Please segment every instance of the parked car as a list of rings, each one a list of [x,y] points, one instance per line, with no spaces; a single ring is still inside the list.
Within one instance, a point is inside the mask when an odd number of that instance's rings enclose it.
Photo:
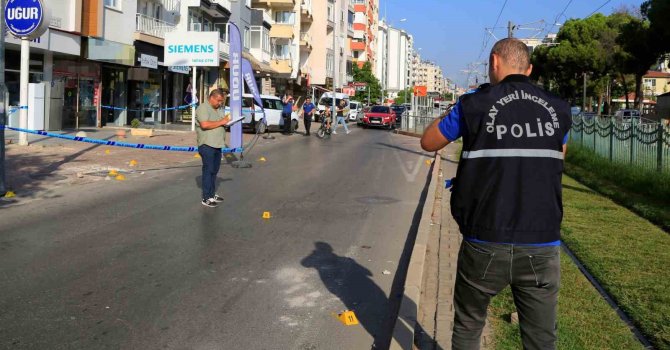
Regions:
[[[640,122],[641,115],[639,110],[633,109],[621,109],[615,112],[615,117],[625,123],[631,123],[631,122],[639,124]]]
[[[392,105],[391,108],[395,114],[396,116],[396,124],[400,125],[404,116],[406,115],[407,111],[406,107],[403,105]]]
[[[350,109],[348,116],[348,120],[351,121],[357,121],[363,113],[363,106],[361,102],[355,101],[351,101],[349,105]]]
[[[281,99],[275,96],[267,95],[261,95],[261,98],[266,116],[266,124],[269,131],[278,131],[282,130],[284,123],[282,116],[283,105]],[[260,113],[261,109],[254,103],[253,95],[249,94],[243,94],[243,109],[242,113],[245,118],[242,122],[243,130],[262,133],[266,131],[264,124],[260,123],[262,116]],[[299,124],[298,113],[293,113],[291,119],[293,131],[298,130]],[[226,111],[229,112],[229,106],[226,106]],[[255,112],[257,109],[258,113]]]
[[[319,118],[320,121],[320,117],[324,112],[326,108],[332,108],[333,96],[331,92],[325,92],[321,97],[319,101],[317,106],[317,110],[315,113]],[[348,94],[340,93],[335,93],[335,102],[337,107],[343,100],[347,103],[344,112],[344,116],[349,116],[349,109],[350,97]]]
[[[363,125],[366,127],[385,127],[389,129],[389,130],[395,128],[396,122],[396,115],[390,107],[386,106],[377,105],[370,108],[370,111],[366,113],[363,119]]]
[[[571,113],[572,115],[576,115],[580,114],[581,110],[581,107],[577,106],[572,106],[571,109]]]

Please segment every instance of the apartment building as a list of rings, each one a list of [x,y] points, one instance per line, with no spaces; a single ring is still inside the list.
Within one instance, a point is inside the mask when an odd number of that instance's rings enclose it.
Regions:
[[[418,67],[417,74],[417,78],[416,85],[427,86],[427,90],[430,94],[432,92],[442,94],[445,92],[444,81],[442,70],[439,66],[432,62],[428,61],[422,61]]]
[[[385,92],[386,98],[391,99],[397,97],[398,92],[405,90],[413,86],[414,80],[412,75],[413,69],[412,62],[414,50],[413,45],[413,37],[403,30],[395,28],[381,21],[378,28],[377,43],[377,63],[375,71],[375,75],[380,81],[382,87]]]
[[[370,62],[374,72],[377,67],[377,50],[378,46],[377,39],[379,23],[379,0],[350,0],[354,10],[352,27],[353,31],[353,37],[350,44],[350,48],[352,52],[353,61],[361,67],[366,62]]]

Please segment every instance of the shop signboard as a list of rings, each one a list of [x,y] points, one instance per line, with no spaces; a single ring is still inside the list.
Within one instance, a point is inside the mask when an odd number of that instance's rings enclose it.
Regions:
[[[147,68],[156,69],[158,68],[158,57],[150,55],[145,54],[141,54],[140,57],[140,66],[143,67]]]
[[[50,23],[50,13],[47,7],[44,6],[43,0],[8,0],[4,10],[5,18],[5,24],[9,32],[18,38],[30,40],[40,36],[45,33]]]
[[[174,31],[166,34],[164,49],[164,64],[168,66],[204,66],[219,67],[219,32],[182,32]]]

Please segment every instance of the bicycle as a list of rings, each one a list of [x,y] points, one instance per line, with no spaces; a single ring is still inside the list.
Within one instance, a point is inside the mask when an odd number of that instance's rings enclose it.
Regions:
[[[320,117],[321,123],[319,129],[318,129],[316,134],[318,138],[323,139],[326,137],[330,137],[332,134],[332,124],[329,128],[328,124],[330,117],[326,115],[327,116],[322,116]]]

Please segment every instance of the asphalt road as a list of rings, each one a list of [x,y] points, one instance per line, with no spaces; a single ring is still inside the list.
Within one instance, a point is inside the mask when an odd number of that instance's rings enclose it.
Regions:
[[[253,169],[222,167],[219,192],[227,201],[216,209],[200,205],[199,162],[172,169],[129,175],[127,182],[105,181],[62,189],[53,197],[19,206],[0,209],[0,348],[29,349],[364,349],[388,347],[399,297],[390,293],[404,281],[404,270],[398,266],[402,258],[407,260],[412,228],[430,168],[428,154],[420,151],[418,140],[380,130],[361,130],[354,126],[350,135],[334,135],[329,141],[298,135],[260,143],[249,157],[255,161]],[[360,325],[344,326],[335,315],[346,309],[354,310]],[[273,215],[268,221],[261,217],[265,210]],[[267,162],[255,162],[262,155]]]

